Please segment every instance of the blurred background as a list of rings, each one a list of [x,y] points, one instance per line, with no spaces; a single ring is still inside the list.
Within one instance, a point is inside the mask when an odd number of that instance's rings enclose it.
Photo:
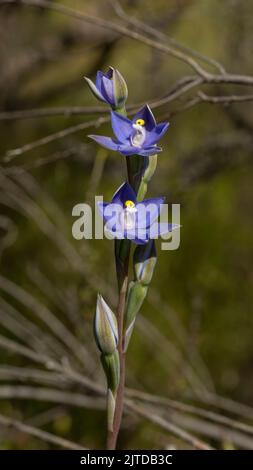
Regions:
[[[0,1],[1,106],[0,231],[0,448],[7,449],[104,448],[105,437],[104,380],[91,328],[98,290],[113,308],[117,300],[112,241],[77,241],[72,238],[72,208],[77,203],[88,202],[94,206],[94,196],[103,194],[108,201],[125,176],[125,161],[117,154],[101,149],[87,138],[88,133],[111,135],[111,124],[101,121],[109,110],[91,95],[83,76],[94,78],[97,70],[106,71],[109,65],[119,69],[127,81],[129,92],[129,111],[145,101],[150,104],[158,121],[169,119],[171,126],[162,143],[164,149],[148,191],[149,196],[166,195],[168,203],[181,203],[181,245],[177,251],[160,251],[153,281],[136,326],[127,357],[127,405],[118,447],[125,449],[177,449],[214,447],[228,449],[253,448],[253,311],[252,165],[253,93],[253,3],[240,0],[155,0],[129,0],[121,1],[93,0],[54,2],[25,0],[16,2]],[[89,17],[107,20],[103,26]]]

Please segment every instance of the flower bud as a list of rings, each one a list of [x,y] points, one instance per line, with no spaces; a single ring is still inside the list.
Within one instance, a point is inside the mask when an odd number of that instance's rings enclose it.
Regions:
[[[90,89],[90,90],[95,97],[100,101],[105,102],[105,100],[101,93],[101,92],[97,86],[92,82],[92,80],[87,77],[84,77],[84,78]]]
[[[128,91],[126,83],[123,77],[118,70],[111,67],[109,67],[108,72],[104,73],[100,71],[97,72],[96,81],[95,85],[88,77],[84,77],[91,91],[97,99],[101,101],[110,105],[115,111],[121,112],[124,107],[126,101],[128,96]]]
[[[118,330],[116,317],[110,308],[106,303],[101,295],[98,295],[97,300],[96,310],[94,322],[94,333],[96,342],[98,347],[103,354],[112,354],[115,350],[117,346],[118,340]]]
[[[137,200],[139,201],[143,200],[147,191],[147,186],[153,175],[156,169],[157,163],[157,156],[156,154],[148,157],[144,157],[143,162],[140,178],[139,186],[137,196]]]
[[[111,354],[101,354],[101,362],[107,379],[107,383],[108,389],[110,389],[114,394],[117,389],[119,383],[120,369],[119,356],[118,351],[116,348],[115,351]]]
[[[147,292],[147,286],[144,286],[138,282],[131,282],[129,285],[126,308],[125,321],[125,329],[127,329],[131,324],[135,318],[140,309],[143,302],[146,296]]]
[[[113,69],[112,77],[113,87],[113,92],[115,104],[114,105],[114,109],[122,108],[124,106],[128,96],[128,90],[127,85],[123,77],[117,69]]]
[[[151,238],[146,245],[138,245],[136,249],[135,249],[133,261],[134,263],[134,268],[135,276],[137,281],[141,282],[142,285],[149,285],[151,281],[156,263],[157,259],[156,252],[155,241]]]

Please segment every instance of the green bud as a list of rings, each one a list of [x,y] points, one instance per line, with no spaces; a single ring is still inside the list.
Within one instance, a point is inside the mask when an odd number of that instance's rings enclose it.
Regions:
[[[147,286],[144,286],[138,282],[132,282],[134,281],[130,282],[129,287],[127,298],[126,310],[125,319],[125,331],[129,327],[135,318],[137,314],[140,309],[143,302],[146,296],[147,292]]]
[[[116,110],[121,108],[125,105],[128,95],[128,90],[127,85],[123,77],[117,69],[113,69],[112,75],[113,87],[113,91],[115,103],[114,107]]]
[[[141,170],[138,171],[140,171],[138,188],[137,196],[137,200],[139,201],[143,200],[147,191],[147,186],[153,175],[156,169],[157,163],[157,155],[153,155],[148,157],[144,157]]]
[[[134,267],[134,271],[136,280],[140,282],[143,285],[149,285],[151,281],[156,263],[157,259],[155,244],[155,242],[152,238],[147,244],[143,245],[138,245],[135,250],[133,259]]]
[[[98,295],[97,300],[96,311],[94,321],[94,334],[97,345],[100,350],[103,354],[112,354],[117,347],[118,339],[118,330],[116,317],[110,308],[106,303],[101,295]]]
[[[120,367],[118,350],[117,349],[111,354],[106,355],[102,353],[100,358],[107,380],[107,385],[109,389],[111,389],[114,394],[116,392],[119,383]]]
[[[135,318],[130,325],[128,327],[125,332],[124,345],[124,352],[126,352],[128,347],[133,330],[135,322]]]
[[[113,431],[113,427],[115,410],[115,406],[116,402],[115,397],[111,390],[109,389],[108,388],[107,395],[107,426],[108,430]]]

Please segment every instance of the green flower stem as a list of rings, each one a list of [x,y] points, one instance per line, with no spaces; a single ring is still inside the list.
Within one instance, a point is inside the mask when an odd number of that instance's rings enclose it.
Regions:
[[[119,355],[117,348],[112,354],[101,354],[101,362],[107,378],[107,427],[108,431],[113,431],[113,425],[115,413],[116,398],[118,389],[120,372]]]
[[[129,260],[131,244],[129,240],[115,240],[115,256],[119,289],[119,297],[116,316],[117,316],[118,326],[118,333],[119,337],[118,344],[118,351],[120,368],[119,383],[115,396],[114,418],[112,427],[108,425],[107,442],[107,450],[114,450],[116,447],[117,440],[122,418],[125,381],[125,352],[123,328],[126,297],[128,286],[128,278]],[[108,415],[110,414],[110,410],[108,410]],[[109,406],[109,399],[108,404]]]
[[[126,296],[128,288],[128,278],[129,262],[131,243],[129,240],[115,240],[115,257],[116,271],[118,283],[119,296],[116,315],[118,324],[118,333],[119,337],[118,344],[119,370],[119,384],[115,393],[112,397],[108,388],[108,398],[107,402],[108,412],[107,450],[113,450],[116,448],[117,440],[122,418],[125,382],[125,356],[124,335],[123,331]],[[126,110],[124,105],[123,107],[116,109],[117,112],[125,116],[126,116]],[[113,423],[110,422],[111,409],[112,405],[114,407],[113,412]],[[130,182],[130,171],[127,165],[128,173],[128,179]],[[113,399],[115,400],[113,404]]]
[[[156,254],[155,244],[153,240],[151,240],[144,246],[138,246],[135,250],[133,260],[135,279],[129,285],[126,304],[126,310],[124,320],[124,333],[125,339],[124,344],[126,352],[133,330],[136,318],[137,315],[146,297],[148,290],[148,288],[151,282],[157,259]]]

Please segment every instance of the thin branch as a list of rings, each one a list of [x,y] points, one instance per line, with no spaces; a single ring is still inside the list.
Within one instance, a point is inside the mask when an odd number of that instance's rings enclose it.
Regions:
[[[19,156],[26,152],[47,144],[66,137],[73,134],[88,128],[91,127],[98,127],[103,124],[109,122],[110,118],[108,117],[100,117],[98,119],[78,124],[59,131],[46,136],[42,138],[22,146],[8,151],[3,159],[5,162],[9,162],[18,156]]]
[[[1,0],[0,5],[11,4],[19,4],[46,9],[52,10],[85,22],[107,29],[124,36],[129,37],[174,57],[190,66],[197,74],[204,78],[208,78],[209,74],[192,58],[168,45],[163,44],[137,32],[125,27],[104,19],[85,14],[63,5],[46,0],[17,0]]]
[[[174,410],[201,417],[217,423],[222,424],[230,428],[242,431],[249,434],[253,434],[253,426],[232,419],[215,412],[203,409],[196,406],[191,405],[163,397],[158,396],[135,390],[127,389],[126,395],[130,397],[139,399],[145,402],[152,403],[153,405],[157,405],[170,408]]]
[[[18,120],[39,118],[60,116],[67,117],[73,116],[88,115],[106,113],[106,106],[94,106],[86,107],[76,106],[62,107],[58,107],[42,108],[38,108],[23,110],[0,112],[0,120],[8,121],[11,120]]]
[[[91,397],[87,395],[72,392],[67,392],[57,389],[42,387],[23,386],[17,385],[0,385],[0,399],[18,399],[23,400],[48,402],[65,404],[69,406],[81,407],[88,409],[103,409],[104,405],[104,398]]]
[[[150,408],[148,409],[140,405],[138,405],[132,402],[127,401],[127,405],[132,409],[130,410],[137,413],[141,416],[156,424],[157,424],[177,437],[181,438],[184,441],[191,445],[196,449],[201,450],[212,450],[212,447],[207,444],[201,440],[187,432],[178,426],[166,420],[160,416],[153,412],[152,412]]]
[[[242,102],[253,101],[253,94],[247,95],[237,95],[217,96],[212,96],[208,95],[201,91],[198,91],[197,95],[202,101],[214,104],[219,104],[219,103],[223,104],[227,104],[237,102]]]
[[[66,449],[75,450],[88,450],[64,438],[59,437],[48,432],[42,430],[30,425],[21,422],[15,419],[2,415],[0,415],[0,424],[5,427],[19,431],[23,433],[31,435],[46,442],[51,443]]]
[[[198,52],[192,49],[187,46],[183,45],[163,32],[157,30],[148,24],[145,23],[134,17],[127,15],[123,9],[121,4],[116,0],[109,0],[116,14],[122,19],[128,23],[136,27],[143,32],[149,34],[155,38],[159,40],[168,42],[178,49],[185,53],[210,65],[218,69],[221,74],[226,73],[225,68],[216,60],[209,58]]]

